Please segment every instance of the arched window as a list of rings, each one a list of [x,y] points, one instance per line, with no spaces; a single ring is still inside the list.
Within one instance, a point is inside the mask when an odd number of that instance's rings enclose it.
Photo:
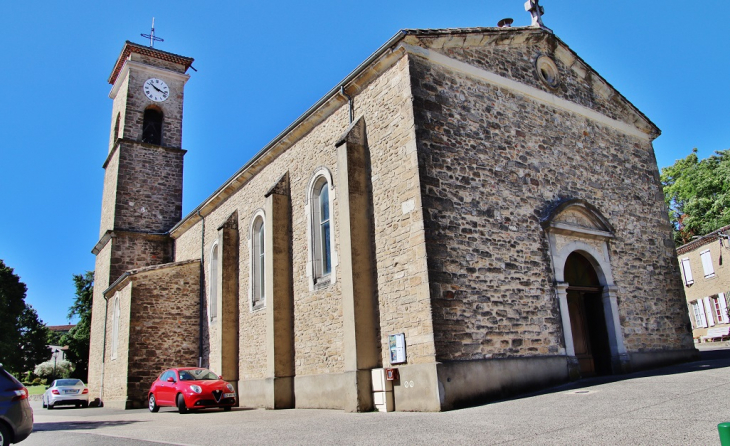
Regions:
[[[118,293],[116,293],[113,299],[112,318],[112,344],[111,359],[116,359],[119,341],[119,330],[121,310],[120,305],[120,298]]]
[[[252,278],[251,276],[252,288],[252,308],[257,308],[263,306],[265,301],[265,243],[264,239],[265,233],[263,216],[259,215],[254,219],[251,234],[251,261],[252,263],[251,268]]]
[[[152,144],[161,145],[162,139],[162,133],[163,113],[155,108],[147,108],[144,113],[142,139],[143,142]]]
[[[312,195],[312,234],[313,270],[315,279],[322,278],[330,274],[332,266],[330,203],[329,196],[329,184],[324,177],[319,177],[315,183]]]
[[[216,241],[211,250],[211,257],[209,269],[209,317],[210,321],[214,321],[217,317],[218,295],[218,281],[219,253],[218,244]]]

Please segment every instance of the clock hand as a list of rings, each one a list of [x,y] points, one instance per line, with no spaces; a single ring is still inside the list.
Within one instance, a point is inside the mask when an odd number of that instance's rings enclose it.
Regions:
[[[154,85],[155,84],[150,83],[151,86],[156,90],[161,93],[162,93],[162,90],[161,90]]]

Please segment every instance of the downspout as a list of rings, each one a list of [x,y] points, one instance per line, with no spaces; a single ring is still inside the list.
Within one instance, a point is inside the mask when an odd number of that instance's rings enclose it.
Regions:
[[[105,303],[105,315],[104,324],[103,347],[102,351],[101,372],[100,386],[99,401],[100,399],[99,407],[103,407],[103,395],[104,383],[105,361],[106,343],[107,331],[108,309],[108,297],[104,295]]]
[[[200,209],[197,213],[200,218],[202,223],[201,234],[201,248],[200,271],[200,278],[199,282],[200,286],[199,311],[199,358],[198,367],[202,367],[203,345],[203,324],[204,288],[204,254],[205,232],[205,220],[201,213]]]
[[[340,87],[340,94],[342,94],[348,101],[349,117],[349,121],[350,125],[353,122],[354,118],[353,114],[354,114],[352,98],[345,92],[345,88],[343,84]]]

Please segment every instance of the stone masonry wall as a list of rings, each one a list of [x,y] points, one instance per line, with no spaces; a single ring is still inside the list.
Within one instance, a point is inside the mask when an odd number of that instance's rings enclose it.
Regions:
[[[438,358],[442,360],[474,359],[557,354],[562,351],[561,326],[554,291],[548,244],[538,218],[549,205],[565,198],[583,198],[600,210],[616,229],[616,238],[610,242],[611,265],[618,292],[620,318],[628,351],[637,351],[688,347],[685,319],[680,311],[681,295],[673,246],[651,142],[632,137],[566,111],[555,109],[417,57],[411,57],[411,66],[426,232]],[[532,81],[535,57],[551,50],[544,42],[516,49],[504,46],[491,52],[442,50],[446,56],[463,59],[478,52],[478,64],[546,91],[545,87]],[[569,98],[589,97],[591,93],[571,91],[588,87],[569,82],[565,95]],[[612,113],[621,118],[619,108]]]
[[[106,266],[109,270],[109,286],[125,272],[130,270],[142,268],[148,266],[169,263],[172,259],[172,244],[169,236],[150,235],[135,233],[122,232],[115,236],[109,244],[113,249],[110,255],[109,262]]]
[[[174,226],[181,218],[182,206],[183,162],[184,150],[166,149],[154,145],[124,141],[119,147],[119,162],[115,211],[115,229],[159,233],[164,233]]]
[[[322,289],[310,290],[306,274],[307,254],[307,217],[305,211],[307,186],[314,172],[323,165],[330,170],[334,181],[334,205],[331,210],[335,252],[339,252],[340,237],[336,153],[335,142],[349,126],[347,106],[343,106],[266,166],[237,192],[206,217],[205,230],[206,257],[221,224],[237,210],[239,217],[240,241],[240,376],[242,380],[265,378],[266,362],[264,309],[252,312],[250,308],[250,225],[255,212],[264,208],[264,194],[288,170],[291,183],[295,337],[295,367],[297,376],[343,372],[343,328],[340,280]],[[407,59],[403,58],[354,97],[355,116],[365,116],[371,156],[375,222],[375,244],[382,341],[386,345],[387,334],[406,332],[409,362],[432,362],[434,353],[432,340],[422,217],[420,210],[420,190],[418,178]],[[200,257],[201,226],[199,222],[175,240],[177,261]],[[387,349],[383,348],[383,362],[387,361]],[[333,266],[339,278],[341,274],[339,266]]]
[[[90,401],[97,398],[100,398],[101,374],[103,343],[105,320],[106,315],[105,310],[106,305],[103,293],[110,285],[108,264],[109,265],[111,254],[111,243],[107,243],[107,245],[97,254],[95,263],[94,284],[91,322],[90,333],[90,360],[88,370],[88,386],[90,394]]]
[[[198,361],[199,305],[199,262],[193,261],[182,265],[174,264],[152,269],[133,276],[129,350],[128,398],[135,407],[146,407],[146,396],[152,383],[162,371],[170,367],[189,366],[196,366]]]
[[[127,384],[128,362],[130,331],[130,311],[132,296],[132,286],[125,286],[113,295],[109,296],[109,304],[107,309],[106,340],[103,391],[102,401],[107,405],[117,408],[125,408],[127,399]],[[116,352],[113,347],[114,319],[114,300],[118,295],[120,302],[120,316],[118,324],[118,342]]]

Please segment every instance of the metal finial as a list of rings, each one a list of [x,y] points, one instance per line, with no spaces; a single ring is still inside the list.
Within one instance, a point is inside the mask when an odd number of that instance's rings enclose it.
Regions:
[[[152,22],[151,33],[149,34],[141,34],[142,37],[149,38],[150,40],[150,47],[154,48],[154,42],[157,41],[162,42],[165,40],[163,39],[155,36],[154,20],[155,20],[153,16]]]

